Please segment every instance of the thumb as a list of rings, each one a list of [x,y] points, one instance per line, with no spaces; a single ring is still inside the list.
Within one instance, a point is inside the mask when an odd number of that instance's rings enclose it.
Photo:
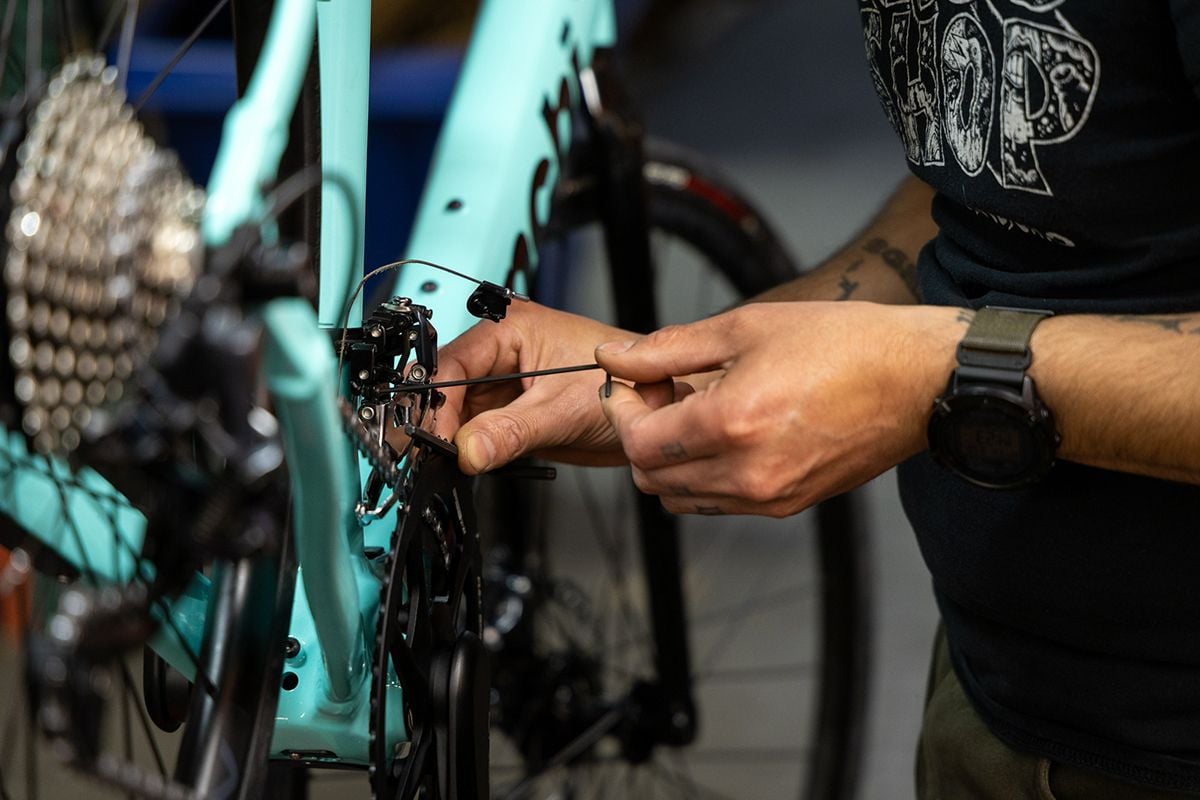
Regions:
[[[595,355],[598,364],[615,376],[639,383],[655,383],[671,378],[716,369],[735,355],[725,320],[716,317],[685,325],[669,326],[636,340],[603,344],[596,348]]]
[[[461,427],[454,438],[459,447],[459,466],[467,474],[478,474],[504,465],[526,453],[541,447],[540,432],[542,427],[535,411],[514,408],[511,404],[505,408],[483,412]]]

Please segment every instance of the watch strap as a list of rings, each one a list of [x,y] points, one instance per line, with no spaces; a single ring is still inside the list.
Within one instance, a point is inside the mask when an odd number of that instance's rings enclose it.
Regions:
[[[958,347],[957,354],[961,378],[962,368],[978,368],[988,372],[999,371],[1003,374],[989,378],[1020,382],[1032,359],[1029,343],[1035,328],[1045,318],[1054,314],[1050,311],[987,306],[977,311]],[[981,374],[978,378],[988,380],[989,376]]]

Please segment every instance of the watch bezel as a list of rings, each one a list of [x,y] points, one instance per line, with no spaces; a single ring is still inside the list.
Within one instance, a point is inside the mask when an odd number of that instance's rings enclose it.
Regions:
[[[1053,466],[1059,439],[1050,410],[1038,399],[1032,378],[1025,374],[1020,389],[993,383],[962,383],[955,371],[945,393],[935,401],[927,432],[931,452],[937,461],[956,474],[975,485],[991,489],[1016,489],[1028,486],[1042,479]],[[1003,475],[997,475],[993,468],[984,468],[959,450],[955,436],[956,426],[966,423],[970,416],[984,410],[1008,420],[1023,437],[1028,458]]]

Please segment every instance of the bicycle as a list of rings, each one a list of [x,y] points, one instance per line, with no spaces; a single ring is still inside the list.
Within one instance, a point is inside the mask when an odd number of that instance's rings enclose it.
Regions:
[[[763,289],[792,273],[768,228],[744,200],[685,164],[641,156],[641,134],[614,96],[605,47],[613,42],[611,7],[604,3],[486,4],[480,18],[408,251],[487,282],[478,288],[410,269],[401,274],[394,301],[363,316],[350,290],[360,282],[367,15],[349,3],[284,0],[277,7],[246,97],[232,114],[201,226],[208,247],[206,271],[185,273],[162,318],[144,298],[150,340],[142,357],[163,377],[129,384],[158,415],[122,418],[98,447],[85,423],[24,425],[35,452],[79,451],[74,460],[99,467],[68,474],[61,459],[32,456],[23,436],[10,433],[4,511],[37,537],[33,561],[44,569],[122,587],[121,591],[69,591],[53,614],[33,676],[42,698],[41,726],[76,762],[108,782],[141,796],[260,796],[269,759],[313,767],[370,766],[376,796],[487,797],[487,713],[493,706],[499,737],[512,741],[523,776],[497,788],[503,796],[528,796],[540,776],[555,788],[608,761],[632,766],[693,740],[697,731],[677,534],[654,502],[639,502],[654,668],[613,697],[598,670],[621,667],[544,629],[565,608],[576,627],[592,624],[573,584],[546,570],[548,535],[526,532],[527,519],[512,502],[487,510],[495,534],[484,557],[471,513],[471,488],[452,467],[453,450],[421,427],[434,405],[435,342],[428,309],[436,308],[442,335],[460,330],[475,316],[501,316],[516,289],[536,290],[538,257],[588,218],[602,217],[616,284],[620,324],[645,329],[657,323],[651,295],[621,289],[646,283],[652,227],[694,242],[744,294]],[[826,601],[821,612],[828,649],[815,695],[819,735],[807,796],[836,797],[851,787],[862,673],[854,538],[826,525],[821,532]],[[172,778],[133,769],[100,751],[94,713],[103,692],[79,678],[149,636],[156,655],[145,658],[150,716],[161,728],[187,724]],[[292,248],[271,247],[272,220],[321,185],[320,202],[301,218],[322,231],[311,249],[319,274],[316,312],[303,296],[306,264]],[[322,85],[339,87],[339,113],[320,115],[321,171],[303,171],[305,138],[294,135],[284,153],[292,96],[310,113],[316,110],[314,72]],[[476,152],[481,129],[507,132],[500,174],[459,169],[455,155]],[[253,403],[252,368],[244,344],[261,320],[272,411]],[[260,10],[235,3],[243,81],[265,21]],[[119,468],[132,459],[139,480],[151,464],[161,469],[173,503],[156,502]],[[179,206],[166,216],[187,259],[200,249],[184,247],[196,196],[181,183]],[[521,54],[519,69],[494,80],[513,29],[541,44]],[[385,414],[399,419],[416,443],[410,452],[390,452],[380,435]],[[68,83],[111,85],[117,77],[96,61],[78,62]],[[45,228],[14,211],[14,241],[34,253]],[[522,707],[551,705],[564,685],[572,689],[565,711],[519,718]],[[567,129],[589,128],[591,149],[570,149]],[[280,156],[285,179],[266,204],[257,187],[272,182]],[[196,381],[195,363],[243,381]],[[313,26],[320,27],[318,65],[306,67]],[[200,347],[195,333],[216,319],[226,325]],[[489,696],[485,650],[494,652],[495,700]],[[15,359],[16,380],[48,372]],[[534,465],[485,482],[547,474]],[[391,371],[412,356],[424,374]],[[355,407],[334,403],[346,382]],[[23,275],[7,284],[34,299]],[[211,560],[211,584],[191,567]],[[173,175],[165,162],[153,161],[154,176]],[[198,451],[179,464],[181,440]],[[245,304],[264,302],[259,315],[241,314]],[[215,273],[233,287],[202,286]],[[294,129],[312,128],[302,112]],[[686,783],[680,793],[708,796]]]

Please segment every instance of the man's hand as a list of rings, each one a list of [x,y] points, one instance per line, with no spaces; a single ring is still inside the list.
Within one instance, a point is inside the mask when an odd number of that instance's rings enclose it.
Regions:
[[[598,371],[572,373],[446,389],[447,403],[438,413],[436,432],[458,443],[460,468],[471,475],[499,467],[524,454],[534,453],[565,462],[593,465],[625,464],[621,448],[597,401],[597,391],[605,379]],[[633,334],[585,318],[533,304],[524,303],[511,305],[507,318],[499,323],[481,322],[440,350],[438,382],[593,363],[596,344]],[[652,391],[643,393],[653,405],[669,401]]]
[[[714,369],[725,370],[721,377],[678,402],[654,409],[630,388],[617,384],[603,406],[633,467],[634,480],[642,491],[660,495],[667,510],[683,513],[746,513],[781,517],[796,513],[827,497],[859,485],[925,447],[925,427],[934,397],[943,388],[954,362],[954,348],[966,328],[956,309],[884,306],[864,303],[767,303],[750,305],[694,324],[663,329],[640,340],[607,343],[596,350],[597,360],[615,376],[643,384]]]

